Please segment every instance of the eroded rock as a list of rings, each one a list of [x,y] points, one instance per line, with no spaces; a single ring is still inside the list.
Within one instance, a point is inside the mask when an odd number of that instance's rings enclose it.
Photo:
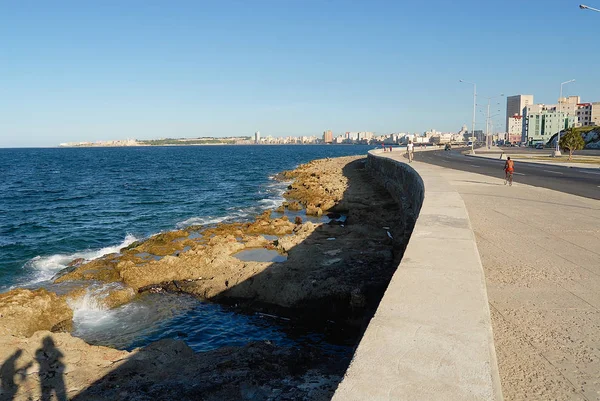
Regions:
[[[25,289],[15,289],[0,295],[0,336],[31,336],[35,331],[42,330],[50,330],[61,331],[70,330],[73,315],[72,311],[67,304],[66,300],[44,289],[31,290]]]
[[[209,401],[251,399],[293,399],[330,400],[350,357],[331,357],[320,355],[309,348],[289,348],[277,347],[267,342],[255,342],[242,347],[226,347],[209,352],[195,353],[182,341],[166,339],[130,352],[90,345],[69,335],[38,331],[31,338],[0,337],[0,356],[3,362],[2,398],[19,401],[44,399],[40,390],[44,388],[56,393],[58,397],[75,401],[102,400],[205,400]]]

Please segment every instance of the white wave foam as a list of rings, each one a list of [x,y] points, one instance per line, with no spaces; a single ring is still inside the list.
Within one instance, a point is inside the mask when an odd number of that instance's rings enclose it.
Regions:
[[[207,225],[243,220],[247,219],[270,209],[275,209],[281,205],[285,200],[283,196],[287,188],[288,184],[279,181],[275,181],[263,186],[262,190],[257,193],[266,197],[257,201],[257,204],[246,208],[231,207],[227,209],[228,215],[223,217],[203,216],[192,217],[176,224],[177,228],[183,228],[194,225]]]
[[[102,300],[108,295],[107,290],[103,287],[99,288],[88,288],[82,297],[68,300],[68,304],[73,311],[74,317],[80,315],[84,315],[91,312],[105,311],[107,308]]]
[[[119,250],[131,244],[137,240],[135,236],[128,234],[122,243],[118,245],[103,248],[96,250],[91,250],[69,254],[58,254],[47,256],[37,256],[28,261],[23,268],[35,271],[34,277],[28,284],[32,284],[48,280],[58,271],[64,269],[71,262],[76,259],[83,259],[87,261],[99,258],[105,255],[119,252]]]
[[[276,208],[280,206],[283,200],[282,199],[264,198],[266,199],[262,199],[258,202],[262,205],[263,208],[268,209],[272,209]]]
[[[204,216],[206,217],[193,217],[183,221],[176,224],[177,228],[183,228],[194,225],[204,225],[217,224],[231,218],[230,216],[220,217]]]
[[[112,320],[112,313],[103,300],[109,295],[111,291],[123,288],[121,284],[116,283],[106,284],[107,285],[93,286],[89,287],[84,295],[75,299],[68,299],[68,305],[73,311],[73,320],[76,327],[80,328],[84,327],[90,329],[103,325]]]

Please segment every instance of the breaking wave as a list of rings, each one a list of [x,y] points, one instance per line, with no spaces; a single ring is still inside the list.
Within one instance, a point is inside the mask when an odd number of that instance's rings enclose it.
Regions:
[[[73,254],[57,254],[46,256],[36,256],[24,264],[24,269],[28,270],[31,274],[26,283],[20,284],[30,285],[49,280],[59,271],[65,268],[71,262],[76,259],[83,259],[86,261],[94,260],[108,254],[117,253],[123,248],[128,246],[137,240],[135,236],[128,234],[120,244],[99,249],[72,253]]]

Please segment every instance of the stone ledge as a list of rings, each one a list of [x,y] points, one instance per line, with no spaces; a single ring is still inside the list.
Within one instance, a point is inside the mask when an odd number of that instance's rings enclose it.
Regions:
[[[413,161],[409,167],[398,155],[373,152],[369,154],[368,165],[376,177],[382,181],[395,199],[402,204],[408,219],[417,219],[410,242],[378,308],[357,349],[352,362],[333,398],[334,401],[363,400],[503,400],[495,353],[484,273],[469,219],[463,200],[453,188],[428,165]],[[449,203],[444,205],[443,199],[448,199]]]

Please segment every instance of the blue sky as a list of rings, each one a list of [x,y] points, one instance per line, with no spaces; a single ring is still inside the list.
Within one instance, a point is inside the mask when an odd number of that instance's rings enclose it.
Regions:
[[[558,98],[561,82],[576,78],[576,82],[564,86],[564,95],[580,95],[583,101],[600,101],[600,54],[598,50],[600,13],[579,10],[577,1],[564,0],[448,1],[313,1],[309,0],[183,1],[0,1],[0,147],[54,146],[62,142],[106,139],[248,135],[259,129],[263,135],[320,135],[326,128],[338,132],[366,130],[381,133],[405,131],[418,132],[433,129],[456,132],[463,124],[471,124],[472,86],[458,83],[459,79],[477,82],[479,96],[534,94],[536,102],[553,103]],[[500,116],[496,119],[503,127],[505,100],[500,98]],[[587,0],[590,6],[600,7],[600,0]],[[483,123],[485,115],[478,113],[477,119]]]

